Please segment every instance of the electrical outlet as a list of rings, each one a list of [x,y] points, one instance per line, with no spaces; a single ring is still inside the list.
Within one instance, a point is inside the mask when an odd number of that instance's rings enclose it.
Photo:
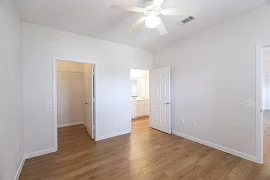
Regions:
[[[245,101],[245,106],[248,107],[254,108],[255,106],[254,100],[250,99],[246,100]]]
[[[185,119],[182,119],[182,123],[185,123]]]
[[[47,101],[47,108],[52,108],[52,101]]]
[[[192,124],[194,125],[192,126],[197,126],[197,121],[193,120]]]
[[[19,141],[17,141],[17,154],[19,151]]]

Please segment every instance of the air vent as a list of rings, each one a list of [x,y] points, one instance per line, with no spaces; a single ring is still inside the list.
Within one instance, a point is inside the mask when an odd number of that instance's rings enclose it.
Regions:
[[[178,23],[177,22],[178,25],[182,25],[187,23],[195,19],[195,17],[191,16],[189,17]]]

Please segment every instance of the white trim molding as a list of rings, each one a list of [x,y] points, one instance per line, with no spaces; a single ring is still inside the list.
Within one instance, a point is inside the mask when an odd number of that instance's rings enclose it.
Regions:
[[[51,148],[49,149],[43,150],[31,153],[25,154],[24,155],[22,159],[15,175],[14,180],[18,180],[19,178],[24,165],[25,161],[28,159],[40,156],[47,154],[52,153],[57,151],[57,149]]]
[[[256,88],[256,93],[255,98],[256,96],[256,130],[256,162],[262,164],[263,162],[263,115],[262,111],[263,107],[263,76],[264,78],[263,69],[263,48],[270,46],[270,42],[265,42],[267,43],[257,44],[256,47],[256,80],[255,84]]]
[[[131,129],[127,129],[129,130],[122,131],[115,133],[110,134],[102,136],[96,138],[96,141],[98,141],[110,138],[122,135],[130,134],[131,133]]]
[[[83,122],[83,124],[87,130],[88,133],[92,139],[94,140],[93,136],[92,138],[91,136],[92,135],[90,135],[92,131],[92,127],[91,127],[85,122]]]
[[[75,123],[61,124],[56,126],[59,128],[71,126],[80,125],[84,125],[84,122],[73,122]]]
[[[51,149],[47,149],[31,153],[25,154],[25,159],[28,159],[40,156],[47,154],[52,153],[57,151],[57,149],[53,148],[49,148]]]
[[[54,56],[53,58],[52,64],[53,68],[52,67],[53,71],[53,86],[52,84],[53,90],[53,100],[52,98],[53,104],[53,135],[54,147],[53,147],[57,152],[58,148],[58,138],[57,121],[57,71],[56,73],[57,69],[56,60],[57,60]]]
[[[237,156],[250,161],[257,162],[256,157],[254,156],[249,155],[232,149],[219,145],[213,143],[197,138],[175,131],[172,131],[172,134],[176,135],[195,142],[208,146],[221,151]]]
[[[53,134],[54,138],[54,145],[53,150],[54,152],[58,150],[58,136],[57,131],[58,133],[57,118],[57,77],[56,72],[57,68],[56,65],[56,61],[59,60],[69,62],[73,62],[89,64],[93,64],[95,67],[95,75],[96,73],[96,65],[95,63],[91,63],[91,61],[76,59],[65,58],[57,57],[53,56],[52,59],[53,73],[52,71],[53,81],[53,86],[52,84],[53,90],[53,124],[54,130]],[[94,114],[94,118],[93,120],[96,127],[95,132],[95,137],[97,137],[98,123],[96,119],[96,107],[94,103],[94,108],[93,112]],[[94,86],[95,90],[94,88],[95,95],[94,95],[96,98],[96,84]],[[95,78],[94,81],[96,83],[96,75],[93,77]],[[96,100],[95,98],[95,102],[96,104]],[[83,124],[82,122],[81,124]],[[44,151],[46,151],[45,149]],[[49,150],[48,152],[50,152]]]
[[[88,126],[85,121],[84,123],[83,121],[83,125],[87,128]]]
[[[27,156],[24,155],[21,161],[19,166],[15,175],[14,180],[18,180],[24,165],[26,158],[25,157]]]

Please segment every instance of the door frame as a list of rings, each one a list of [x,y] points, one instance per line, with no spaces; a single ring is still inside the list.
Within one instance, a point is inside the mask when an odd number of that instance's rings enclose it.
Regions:
[[[57,66],[56,64],[57,60],[61,61],[78,63],[87,64],[93,64],[94,66],[94,74],[93,91],[93,97],[95,98],[93,102],[93,124],[95,125],[94,129],[94,139],[96,142],[97,132],[96,113],[96,71],[96,64],[93,62],[85,60],[75,59],[64,58],[56,57],[55,56],[52,58],[53,70],[52,74],[53,82],[52,88],[53,90],[53,96],[52,100],[53,106],[53,127],[54,151],[57,151],[58,149],[58,137],[57,118]]]
[[[131,133],[132,131],[132,125],[131,110],[131,99],[130,95],[131,89],[130,81],[131,71],[132,69],[136,70],[140,70],[149,71],[149,79],[150,77],[150,70],[151,72],[152,68],[142,68],[138,67],[136,68],[129,68],[129,74],[128,78],[129,82],[129,118],[130,116],[129,120],[130,118],[129,129]],[[149,85],[149,97],[150,95],[150,84]],[[149,98],[149,108],[150,106],[150,96]],[[150,112],[149,110],[149,114],[150,116]],[[149,117],[149,121],[150,123],[150,119]],[[150,78],[149,81],[150,82]]]
[[[261,111],[263,108],[263,62],[263,48],[270,46],[270,42],[264,42],[266,43],[257,44],[256,47],[256,98],[256,108],[255,112],[256,116],[256,162],[262,164],[264,160],[263,157],[263,136],[264,132],[263,127],[263,115]]]

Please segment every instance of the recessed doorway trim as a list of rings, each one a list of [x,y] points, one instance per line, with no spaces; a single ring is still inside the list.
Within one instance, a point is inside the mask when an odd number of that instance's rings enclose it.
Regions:
[[[270,42],[264,42],[266,43],[257,44],[256,47],[256,162],[262,164],[263,162],[263,116],[262,110],[263,106],[263,48],[270,46]]]
[[[129,68],[129,74],[128,78],[129,86],[129,120],[130,118],[129,125],[130,134],[132,131],[132,122],[131,111],[131,107],[130,98],[131,100],[130,94],[131,90],[130,81],[131,71],[134,70],[140,70],[149,71],[149,79],[150,77],[150,71],[153,69],[151,68],[135,67],[133,68]],[[149,108],[150,106],[150,96],[149,98]],[[150,83],[149,85],[149,94],[150,92]],[[149,124],[150,122],[150,117],[149,119]],[[149,114],[150,116],[150,111]]]
[[[95,135],[95,139],[94,139],[96,142],[97,132],[96,111],[96,70],[96,65],[95,63],[88,60],[72,59],[57,57],[54,56],[52,59],[53,69],[53,100],[52,98],[53,104],[53,132],[54,142],[54,146],[53,148],[55,152],[58,150],[58,141],[57,118],[57,75],[56,71],[57,69],[56,64],[57,60],[59,60],[67,62],[71,62],[89,64],[93,64],[95,68],[94,71],[95,72],[94,79],[94,84],[93,88],[94,92],[93,96],[95,99],[94,98],[93,115],[93,121],[95,125],[95,132],[94,130]]]

